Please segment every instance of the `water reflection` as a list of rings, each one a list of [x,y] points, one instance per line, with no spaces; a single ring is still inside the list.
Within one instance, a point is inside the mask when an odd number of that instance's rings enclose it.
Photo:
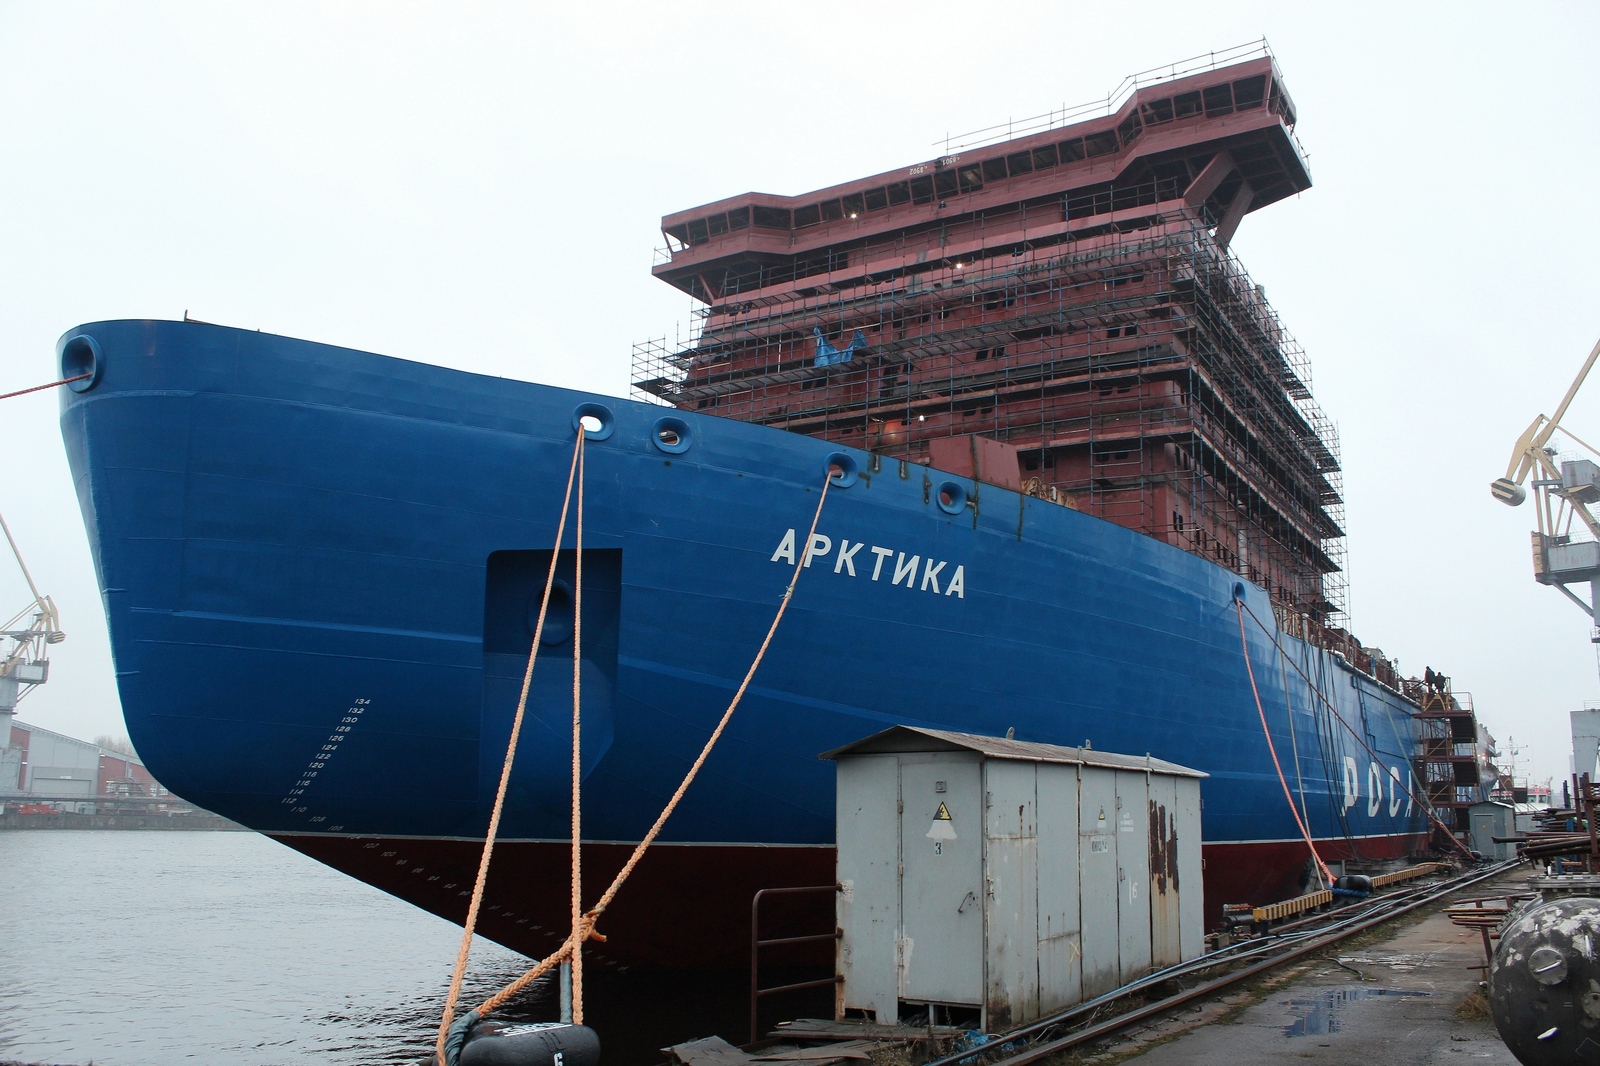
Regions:
[[[1330,1034],[1339,1031],[1341,1010],[1351,1003],[1372,998],[1387,997],[1409,998],[1430,996],[1429,992],[1421,991],[1363,987],[1340,987],[1326,990],[1317,996],[1284,1001],[1295,1021],[1284,1027],[1285,1037],[1295,1037]]]

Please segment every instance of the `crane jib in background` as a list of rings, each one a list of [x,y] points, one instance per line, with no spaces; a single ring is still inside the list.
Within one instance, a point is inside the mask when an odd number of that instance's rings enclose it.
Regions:
[[[21,698],[48,679],[48,647],[65,639],[65,635],[60,629],[57,610],[50,597],[41,595],[28,570],[8,526],[0,515],[0,527],[27,584],[32,600],[0,625],[0,635],[9,645],[0,644],[0,726],[8,735],[9,720]],[[5,749],[4,736],[0,736],[0,750]]]
[[[1538,582],[1557,588],[1595,621],[1600,600],[1600,523],[1590,506],[1600,502],[1600,453],[1559,424],[1600,355],[1600,343],[1596,344],[1552,416],[1538,415],[1516,442],[1505,476],[1490,483],[1492,496],[1510,506],[1519,506],[1529,498],[1524,483],[1533,490],[1537,528],[1532,534],[1534,573]],[[1563,455],[1550,441],[1557,431],[1593,458]],[[1566,586],[1588,582],[1590,589],[1587,603]],[[1574,518],[1583,526],[1574,533]],[[1600,629],[1591,638],[1600,643]]]

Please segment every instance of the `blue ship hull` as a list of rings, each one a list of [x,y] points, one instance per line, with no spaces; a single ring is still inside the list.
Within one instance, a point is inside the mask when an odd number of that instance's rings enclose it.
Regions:
[[[832,881],[833,767],[816,755],[897,722],[1156,756],[1203,770],[1208,907],[1293,892],[1308,858],[1266,744],[1241,649],[1235,594],[1272,627],[1267,593],[1217,565],[1148,537],[1048,502],[770,428],[195,322],[116,321],[85,325],[62,337],[63,364],[97,374],[63,391],[62,429],[101,584],[128,733],[151,771],[174,792],[439,913],[461,919],[530,643],[529,606],[544,585],[580,408],[600,414],[610,433],[586,447],[583,627],[585,823],[596,881],[648,827],[721,714],[770,625],[832,460],[856,466],[854,484],[832,487],[792,605],[739,712],[653,854],[608,918],[608,961],[649,964],[738,962],[749,942],[735,912],[756,888]],[[1247,615],[1248,648],[1283,768],[1327,857],[1397,857],[1422,846],[1427,816],[1406,792],[1418,745],[1409,702],[1335,657],[1283,634],[1291,665]],[[565,905],[572,642],[558,594],[503,819],[486,933],[534,955],[551,942]],[[681,436],[665,451],[653,429],[666,416]],[[1299,666],[1337,707],[1337,722],[1294,668]],[[940,506],[948,482],[967,500]],[[571,568],[570,523],[559,572]]]

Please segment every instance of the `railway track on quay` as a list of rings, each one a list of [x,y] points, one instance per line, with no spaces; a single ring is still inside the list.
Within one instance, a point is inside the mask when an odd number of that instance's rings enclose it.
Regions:
[[[1020,1027],[994,1035],[986,1044],[958,1050],[929,1061],[925,1066],[1027,1066],[1105,1038],[1167,1014],[1190,1003],[1206,999],[1281,966],[1309,956],[1391,920],[1441,901],[1453,894],[1505,874],[1522,863],[1511,860],[1375,896],[1340,909],[1284,923],[1264,935],[1222,947],[1189,962],[1166,968],[1097,998]],[[1198,978],[1199,983],[1183,988],[1183,982]]]

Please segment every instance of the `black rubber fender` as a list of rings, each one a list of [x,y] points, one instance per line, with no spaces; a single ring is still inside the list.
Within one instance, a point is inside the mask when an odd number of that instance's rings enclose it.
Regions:
[[[599,1066],[600,1042],[597,1034],[589,1027],[560,1023],[504,1023],[491,1019],[479,1023],[471,1028],[460,1054],[458,1066]]]

